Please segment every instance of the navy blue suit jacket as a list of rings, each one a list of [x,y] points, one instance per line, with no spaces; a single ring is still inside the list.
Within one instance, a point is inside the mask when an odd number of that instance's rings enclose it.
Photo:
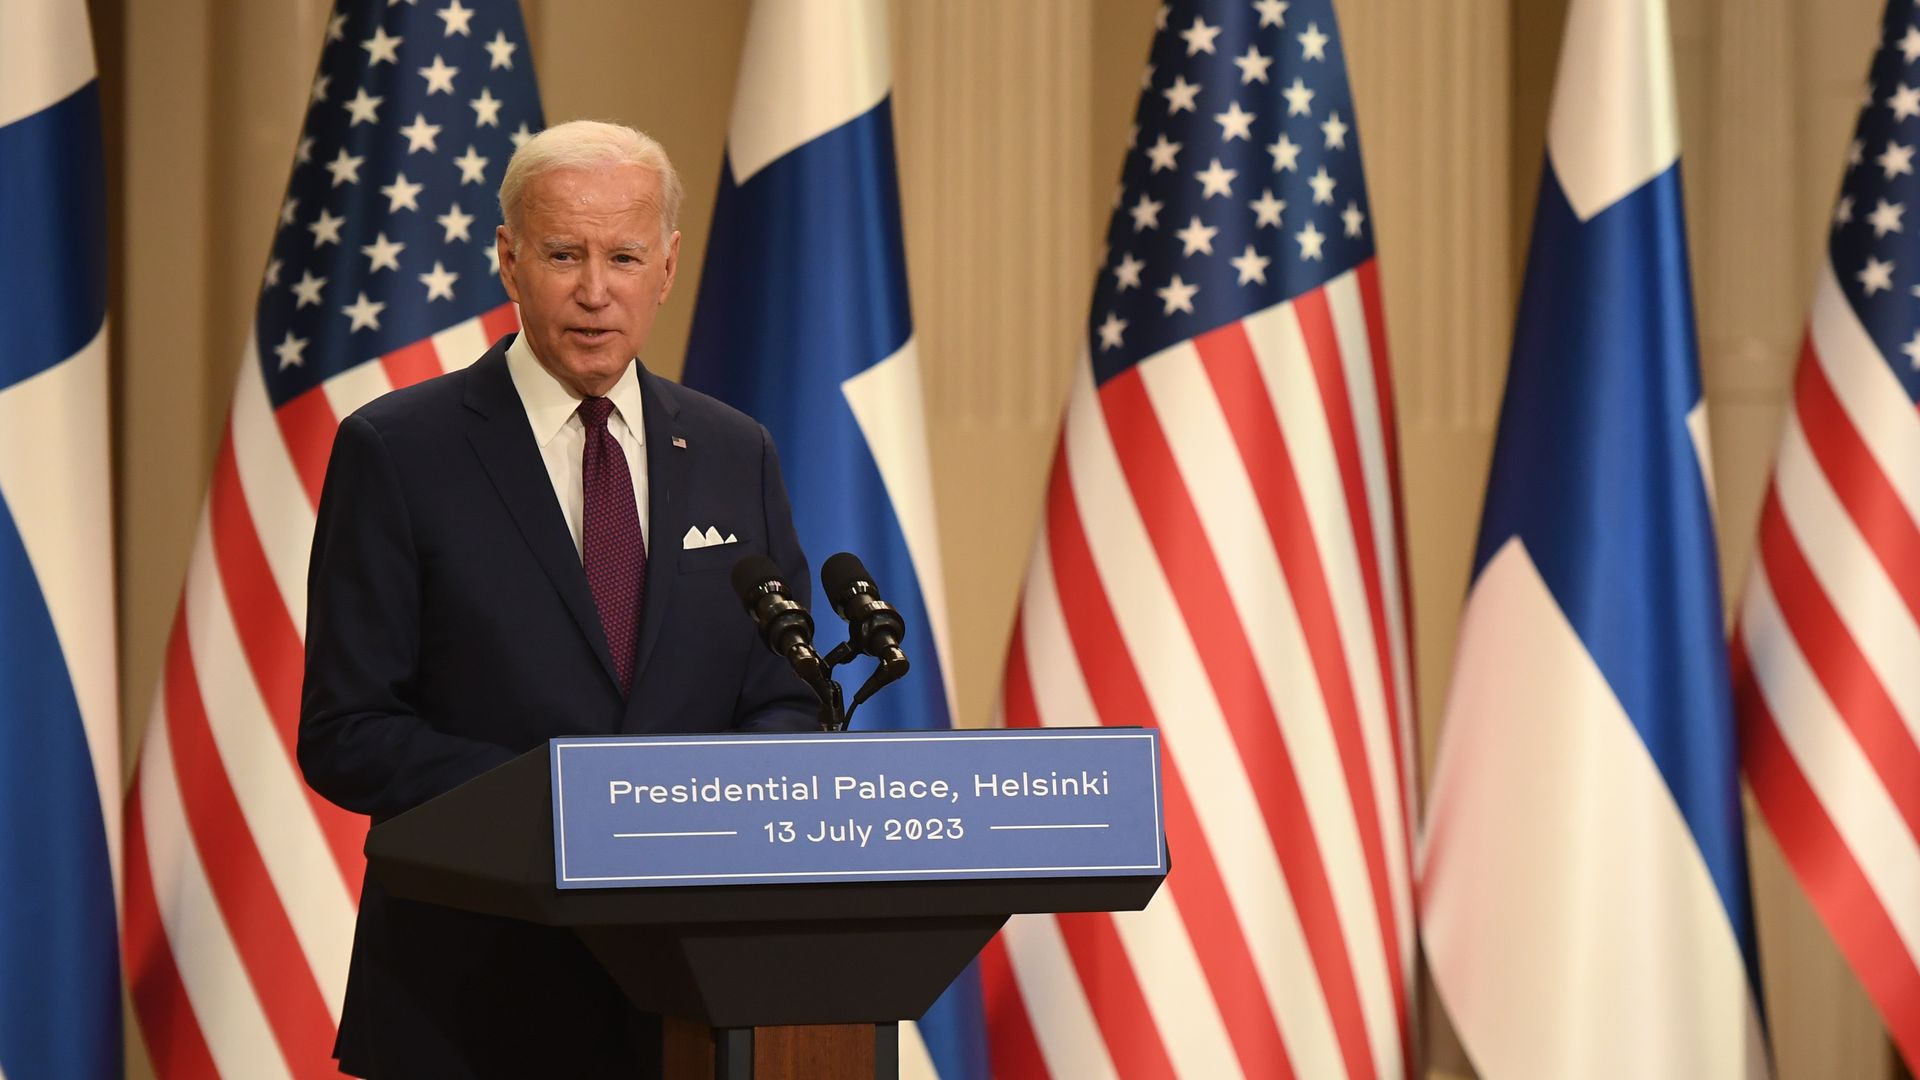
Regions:
[[[808,600],[807,575],[773,445],[763,426],[717,401],[640,370],[650,500],[649,555],[632,693],[623,699],[586,576],[505,361],[507,338],[470,367],[379,398],[342,422],[329,462],[312,550],[299,760],[309,785],[329,800],[381,822],[558,736],[811,729],[816,701],[802,682],[763,646],[730,588],[730,569],[744,554],[767,553],[782,569],[798,600]],[[336,1054],[347,1071],[370,1076],[637,1075],[646,1025],[570,932],[393,899],[371,875],[364,885]],[[739,537],[732,545],[682,550],[690,525]]]

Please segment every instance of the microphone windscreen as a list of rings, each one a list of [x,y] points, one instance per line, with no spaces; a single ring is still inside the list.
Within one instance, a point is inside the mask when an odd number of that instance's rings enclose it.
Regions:
[[[780,582],[782,578],[781,570],[767,555],[755,553],[745,556],[736,563],[730,576],[734,590],[743,603],[751,606],[761,587],[770,580]]]
[[[858,557],[848,552],[842,552],[829,557],[823,564],[821,570],[821,582],[827,596],[837,604],[838,600],[854,582],[861,581],[872,582],[872,578]]]

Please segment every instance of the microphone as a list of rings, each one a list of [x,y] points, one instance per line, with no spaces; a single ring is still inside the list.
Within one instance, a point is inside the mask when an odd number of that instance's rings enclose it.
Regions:
[[[849,624],[851,645],[858,651],[879,659],[890,682],[906,672],[909,662],[898,645],[907,631],[900,613],[881,598],[877,586],[859,558],[843,551],[828,558],[821,568],[822,587],[834,611]]]
[[[827,677],[821,659],[811,645],[814,627],[811,617],[805,608],[793,599],[777,565],[764,554],[753,554],[740,559],[731,571],[732,584],[746,611],[755,620],[763,643],[777,655],[783,656],[806,682],[815,685]]]

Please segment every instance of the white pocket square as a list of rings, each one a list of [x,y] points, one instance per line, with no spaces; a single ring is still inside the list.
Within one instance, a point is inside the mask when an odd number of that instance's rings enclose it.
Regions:
[[[716,527],[709,526],[704,532],[696,526],[691,526],[683,536],[683,550],[691,550],[737,543],[739,538],[730,532],[723,537]]]

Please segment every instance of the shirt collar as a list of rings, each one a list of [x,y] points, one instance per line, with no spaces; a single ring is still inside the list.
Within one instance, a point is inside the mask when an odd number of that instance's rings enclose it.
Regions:
[[[505,351],[511,379],[527,414],[537,445],[544,447],[566,427],[582,399],[547,370],[534,354],[525,334],[521,332]],[[631,362],[607,395],[637,442],[644,446],[643,407],[637,372],[639,364]]]

